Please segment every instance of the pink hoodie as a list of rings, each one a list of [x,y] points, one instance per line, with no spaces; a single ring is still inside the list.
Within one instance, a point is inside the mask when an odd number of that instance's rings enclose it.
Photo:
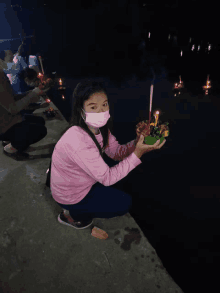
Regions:
[[[87,195],[94,184],[98,182],[106,186],[111,186],[125,177],[129,172],[142,163],[140,159],[133,153],[135,149],[134,140],[124,145],[120,145],[114,136],[110,132],[109,142],[109,146],[105,149],[105,153],[111,158],[116,161],[121,161],[117,165],[111,168],[106,164],[102,158],[96,145],[90,136],[79,126],[71,126],[65,133],[57,143],[52,154],[51,171],[51,180],[50,185],[52,196],[57,203],[66,204],[75,204],[79,202]],[[101,147],[103,147],[103,140],[101,132],[96,137],[96,138]]]

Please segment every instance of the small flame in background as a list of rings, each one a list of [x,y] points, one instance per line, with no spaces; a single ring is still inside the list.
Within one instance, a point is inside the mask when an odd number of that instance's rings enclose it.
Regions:
[[[211,88],[210,81],[208,80],[206,85],[202,87],[205,91],[206,96],[208,94],[208,90]],[[183,86],[183,81],[182,83],[181,78],[179,83],[175,83],[174,85],[174,89],[181,89],[185,86]],[[208,47],[205,48],[205,52],[209,51],[208,52],[209,55],[209,52],[212,48],[212,44],[209,44],[208,42]],[[191,52],[192,51],[196,50],[196,46],[197,47],[195,44],[192,44],[191,48]],[[198,46],[197,51],[200,51],[201,46],[199,44]],[[172,39],[171,38],[171,34],[168,35],[168,40]],[[174,38],[176,42],[177,40],[177,36],[173,36],[173,40]],[[181,49],[180,55],[181,57],[183,56],[183,52]],[[148,36],[149,40],[151,35],[151,34],[149,31]],[[192,38],[190,38],[189,41],[190,44],[192,42]],[[175,92],[174,96],[178,95]],[[178,92],[179,95],[182,92]],[[213,47],[216,48],[216,46]],[[145,3],[144,6],[146,5]]]
[[[203,90],[205,90],[205,95],[208,95],[208,91],[211,87],[209,79],[209,74],[207,77],[207,81],[205,86],[203,86]]]

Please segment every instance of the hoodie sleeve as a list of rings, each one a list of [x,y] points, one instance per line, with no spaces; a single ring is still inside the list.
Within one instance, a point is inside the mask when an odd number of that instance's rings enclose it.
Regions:
[[[124,145],[120,145],[115,137],[110,132],[109,141],[109,145],[105,150],[106,155],[110,157],[112,159],[116,161],[122,161],[132,153],[134,152],[135,148],[135,140],[133,140],[130,142]]]
[[[82,182],[84,179],[86,183],[86,177],[93,178],[95,181],[100,183],[105,186],[111,186],[125,177],[136,167],[142,163],[140,159],[133,153],[126,158],[114,167],[109,168],[109,166],[105,163],[103,159],[100,155],[99,151],[95,145],[93,148],[83,148],[79,150],[73,154],[70,155],[75,157],[70,160],[74,160],[77,165],[82,169],[83,169],[86,174],[85,178],[82,176],[78,179]]]
[[[101,156],[97,147],[91,138],[89,138],[85,142],[83,136],[80,135],[80,138],[74,140],[71,135],[68,142],[63,145],[67,155],[68,153],[69,161],[74,162],[80,168],[78,169],[83,170],[77,180],[78,184],[84,182],[85,184],[89,181],[94,182],[98,182],[105,186],[111,186],[125,177],[136,167],[142,163],[140,159],[133,153],[129,154],[132,149],[128,143],[129,147],[122,147],[116,143],[114,145],[117,149],[117,154],[122,160],[120,163],[110,168],[105,162]],[[123,152],[123,149],[127,149],[124,155],[120,154],[121,149]],[[123,160],[121,157],[125,157]],[[109,149],[109,153],[111,152]],[[127,157],[124,156],[127,155]]]
[[[25,109],[31,102],[32,98],[35,97],[35,94],[34,94],[30,91],[25,97],[17,101],[15,101],[14,97],[14,93],[8,78],[7,77],[3,72],[0,72],[0,97],[1,95],[0,103],[2,107],[8,111],[11,115],[15,115],[23,109]]]

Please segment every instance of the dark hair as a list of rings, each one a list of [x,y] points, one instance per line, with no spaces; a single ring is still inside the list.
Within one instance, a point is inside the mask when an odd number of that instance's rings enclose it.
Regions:
[[[23,79],[27,78],[31,81],[32,81],[37,79],[37,72],[35,70],[28,67],[24,69],[18,74],[18,75],[20,79],[25,80]]]
[[[78,83],[73,93],[72,115],[70,119],[68,128],[60,135],[63,135],[70,127],[75,126],[80,126],[84,131],[88,133],[95,143],[97,147],[99,150],[101,156],[103,157],[103,153],[109,142],[109,132],[110,130],[112,134],[112,118],[110,117],[107,123],[107,124],[102,127],[99,128],[101,133],[103,137],[103,146],[102,150],[93,132],[89,129],[87,125],[84,121],[81,115],[82,115],[84,102],[88,100],[92,94],[97,93],[105,93],[107,97],[107,91],[101,82],[96,82],[98,81],[87,79],[85,79]]]

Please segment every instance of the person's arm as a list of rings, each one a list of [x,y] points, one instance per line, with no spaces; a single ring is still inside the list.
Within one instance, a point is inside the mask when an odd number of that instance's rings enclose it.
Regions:
[[[27,95],[28,93],[32,92],[32,90],[28,90],[30,91],[27,91],[21,94],[18,94],[14,95],[14,100],[17,101],[21,99]]]
[[[0,102],[1,106],[7,110],[11,115],[15,115],[19,113],[19,112],[27,107],[30,103],[34,101],[38,98],[39,90],[40,89],[35,89],[31,91],[26,95],[22,98],[16,101],[15,101],[14,97],[14,93],[12,88],[8,79],[3,72],[0,71],[0,91],[1,97]]]
[[[135,149],[134,152],[135,155],[140,159],[142,155]]]

